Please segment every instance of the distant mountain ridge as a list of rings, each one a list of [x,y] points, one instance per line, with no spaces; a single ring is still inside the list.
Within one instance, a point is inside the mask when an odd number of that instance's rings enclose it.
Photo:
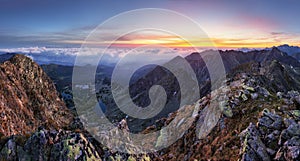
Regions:
[[[300,53],[300,47],[296,46],[292,46],[285,44],[283,45],[281,45],[277,47],[278,49],[288,54],[288,55],[292,55],[298,53]]]
[[[283,45],[277,46],[278,49],[283,52],[288,54],[289,55],[293,57],[299,61],[300,61],[300,47],[298,46],[291,46],[287,44],[285,44]],[[267,48],[264,50],[270,50],[273,48]]]
[[[273,87],[276,90],[284,91],[294,89],[299,89],[300,71],[300,63],[294,58],[286,53],[281,51],[276,46],[270,49],[260,50],[255,50],[247,52],[232,50],[219,51],[209,50],[199,53],[195,52],[181,59],[185,59],[190,65],[195,72],[200,89],[200,96],[203,96],[210,92],[211,89],[210,74],[202,57],[207,57],[206,60],[213,60],[215,55],[220,53],[226,73],[230,73],[238,66],[249,63],[256,63],[259,69],[264,70],[265,74],[267,77],[274,79],[274,84],[279,83]],[[129,86],[131,97],[135,99],[133,100],[138,106],[145,107],[150,104],[150,100],[148,94],[149,89],[154,85],[161,85],[166,89],[168,100],[164,109],[154,118],[146,120],[141,120],[132,118],[128,124],[131,129],[139,131],[141,127],[152,124],[159,118],[166,115],[171,112],[175,111],[179,108],[178,104],[180,103],[181,93],[179,85],[176,78],[173,74],[161,66],[157,66],[151,71],[131,85]],[[108,113],[112,115],[116,113],[121,114],[117,116],[122,117],[122,112],[117,109],[113,108],[108,108]],[[171,64],[173,63],[177,66],[182,66],[177,63],[177,57],[167,62]],[[109,104],[115,107],[116,105],[109,102]],[[278,79],[274,78],[274,75],[278,76]],[[274,73],[265,72],[265,71],[274,72]],[[135,126],[132,129],[131,125]]]

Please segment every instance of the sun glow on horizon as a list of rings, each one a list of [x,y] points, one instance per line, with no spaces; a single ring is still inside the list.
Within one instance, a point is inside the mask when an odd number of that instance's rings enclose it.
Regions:
[[[80,44],[85,44],[99,46],[109,45],[113,47],[129,47],[129,48],[142,46],[149,45],[160,45],[175,48],[186,48],[203,47],[207,48],[211,47],[218,48],[261,48],[277,46],[284,44],[294,45],[295,46],[299,46],[300,44],[295,41],[278,41],[270,39],[266,39],[240,38],[242,39],[236,38],[198,38],[200,39],[195,38],[191,38],[188,40],[184,40],[176,36],[172,37],[168,37],[155,35],[156,36],[150,36],[149,38],[145,37],[142,38],[124,39],[121,38],[115,41],[93,41],[71,40],[61,41],[64,43],[82,45]]]

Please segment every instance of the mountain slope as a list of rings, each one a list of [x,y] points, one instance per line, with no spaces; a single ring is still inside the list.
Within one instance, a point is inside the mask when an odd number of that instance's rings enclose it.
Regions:
[[[37,129],[37,127],[42,125],[53,128],[60,128],[69,124],[73,116],[60,99],[53,83],[38,65],[29,58],[23,55],[14,55],[14,56],[0,65],[0,123],[1,121],[0,131],[3,135],[8,136],[15,134],[23,134],[30,133]]]
[[[300,133],[300,101],[300,97],[297,86],[292,86],[286,82],[290,82],[291,73],[285,69],[277,70],[278,67],[284,67],[280,62],[274,60],[259,66],[259,63],[254,62],[242,64],[234,68],[229,74],[227,84],[230,90],[225,90],[225,86],[222,87],[201,98],[196,104],[200,109],[191,128],[184,133],[183,137],[170,146],[162,150],[151,156],[153,160],[241,160],[245,161],[250,160],[300,160],[300,141],[299,137]],[[207,114],[204,109],[209,108],[219,108],[223,111],[219,119],[217,124],[206,137],[199,139],[196,134],[202,131],[197,131],[197,127],[204,123],[209,124],[211,122],[204,122],[202,118]],[[161,129],[168,124],[178,116],[178,112],[174,112],[167,117],[157,121],[161,123],[149,127],[142,133],[149,133]],[[209,106],[214,97],[221,96],[225,94],[227,99],[221,101],[215,106]],[[164,142],[168,142],[168,135],[173,135],[167,131],[159,135]],[[176,128],[184,127],[184,123],[175,124]],[[275,82],[280,81],[282,84],[276,84],[272,78],[276,78]],[[278,75],[286,75],[286,77],[277,78]],[[283,88],[287,92],[280,92]]]
[[[192,53],[184,58],[190,65],[195,72],[200,89],[199,93],[201,97],[204,96],[210,92],[211,88],[210,76],[206,64],[203,59],[214,62],[216,54],[220,54],[226,73],[229,73],[237,67],[237,66],[253,62],[257,63],[257,68],[264,66],[266,67],[261,70],[269,70],[264,74],[268,75],[270,71],[275,73],[273,75],[269,75],[271,80],[275,80],[274,83],[278,83],[285,87],[276,86],[276,90],[285,91],[293,89],[299,85],[300,75],[300,64],[296,59],[281,51],[278,48],[274,47],[269,50],[256,50],[248,52],[236,51],[235,50],[217,51],[210,50],[199,53]],[[150,102],[148,94],[149,89],[154,85],[162,85],[165,89],[167,93],[167,102],[165,108],[154,118],[143,120],[131,118],[127,125],[134,131],[140,131],[144,127],[153,124],[155,120],[168,115],[168,113],[176,111],[179,107],[178,104],[180,103],[181,93],[178,81],[172,72],[161,66],[157,66],[143,77],[135,82],[136,83],[129,85],[131,97],[136,104],[142,107],[146,107]],[[118,117],[125,117],[120,110],[116,109],[114,104],[110,104],[109,115],[115,115]],[[282,72],[277,72],[280,68],[274,64],[274,66],[266,66],[274,60],[281,63],[279,64],[283,67]],[[176,57],[165,64],[173,64],[173,66],[182,66],[182,64],[178,64],[177,60],[181,58]],[[289,81],[285,81],[286,72],[289,72]],[[280,81],[284,79],[284,82]],[[287,86],[288,83],[290,87]]]

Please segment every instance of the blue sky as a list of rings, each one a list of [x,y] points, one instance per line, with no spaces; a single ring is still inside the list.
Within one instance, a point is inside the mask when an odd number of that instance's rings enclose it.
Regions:
[[[107,19],[118,14],[129,10],[141,8],[163,8],[177,11],[190,17],[199,23],[208,34],[219,46],[227,47],[239,47],[243,46],[247,47],[270,46],[286,43],[293,45],[300,45],[300,20],[298,19],[300,2],[295,0],[277,1],[212,1],[204,1],[188,0],[182,1],[178,0],[152,1],[120,1],[100,1],[92,0],[88,1],[70,0],[63,1],[55,0],[0,0],[0,47],[17,47],[40,46],[58,46],[60,47],[81,46],[77,43],[63,43],[65,42],[80,41],[84,40],[90,31],[98,25]],[[123,23],[128,22],[125,19]],[[122,26],[113,26],[117,28]]]

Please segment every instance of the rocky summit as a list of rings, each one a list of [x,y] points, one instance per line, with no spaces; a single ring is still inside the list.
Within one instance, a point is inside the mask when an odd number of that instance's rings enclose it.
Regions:
[[[0,123],[0,135],[9,136],[19,134],[29,134],[35,131],[40,126],[44,126],[54,128],[61,128],[68,125],[72,119],[73,116],[60,98],[52,81],[43,71],[41,67],[29,58],[23,55],[14,55],[14,56],[0,65]]]

